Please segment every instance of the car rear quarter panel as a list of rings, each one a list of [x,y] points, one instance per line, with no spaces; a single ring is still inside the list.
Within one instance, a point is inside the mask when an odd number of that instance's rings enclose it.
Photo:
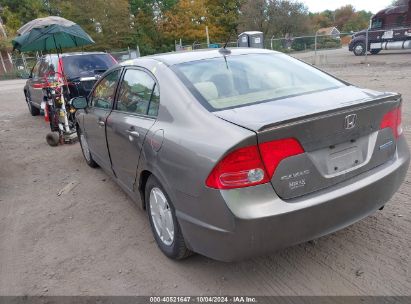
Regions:
[[[139,60],[139,64],[151,71],[158,81],[160,89],[160,105],[158,118],[146,137],[142,152],[137,175],[138,180],[144,170],[148,171],[155,175],[167,192],[176,210],[178,217],[185,217],[189,216],[206,224],[222,228],[226,228],[232,217],[218,190],[208,188],[205,184],[206,179],[217,162],[225,155],[237,147],[256,144],[257,140],[255,133],[216,117],[199,104],[170,68],[164,64],[153,60]]]

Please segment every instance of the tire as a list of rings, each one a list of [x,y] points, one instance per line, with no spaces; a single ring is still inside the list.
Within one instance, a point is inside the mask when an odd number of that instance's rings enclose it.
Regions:
[[[161,251],[168,257],[175,260],[185,259],[193,253],[186,247],[185,241],[176,217],[174,208],[167,194],[164,189],[155,177],[151,175],[146,183],[145,192],[145,197],[146,207],[152,231],[156,242]],[[168,229],[167,236],[160,232],[160,230],[165,231],[158,226],[171,228],[171,224],[173,229]]]
[[[365,55],[365,51],[366,47],[364,42],[357,42],[353,47],[353,51],[354,55],[358,56],[362,56]]]
[[[49,145],[53,147],[58,146],[58,145],[60,141],[60,136],[58,132],[51,132],[46,135],[46,140]]]
[[[88,166],[92,167],[90,168],[95,168],[99,165],[95,162],[89,149],[88,146],[87,140],[84,134],[81,130],[80,127],[77,127],[77,131],[78,139],[80,143],[81,149],[85,160]]]
[[[23,93],[25,94],[26,103],[27,103],[29,111],[32,116],[38,116],[40,114],[40,110],[32,105],[31,99],[30,98],[27,92]]]
[[[369,52],[373,55],[377,55],[381,50],[382,49],[373,49]]]

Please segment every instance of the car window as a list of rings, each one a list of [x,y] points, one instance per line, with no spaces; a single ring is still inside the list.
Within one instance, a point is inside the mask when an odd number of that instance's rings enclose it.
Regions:
[[[212,111],[238,107],[298,95],[306,94],[317,91],[343,87],[344,83],[310,66],[283,54],[249,54],[251,55],[231,56],[195,61],[175,65],[173,69],[192,93],[208,109]]]
[[[120,92],[116,105],[116,109],[120,111],[124,111],[137,114],[150,115],[157,115],[157,113],[159,98],[158,90],[155,90],[156,84],[152,77],[145,72],[140,70],[128,69],[125,74],[121,85]],[[152,101],[152,107],[150,105]]]
[[[49,70],[49,64],[44,57],[43,59],[42,57],[40,64],[38,72],[38,77],[44,77],[48,74]]]
[[[108,54],[86,54],[82,55],[73,55],[67,56],[62,58],[63,64],[64,72],[67,78],[71,79],[81,77],[88,77],[93,76],[97,74],[101,74],[107,70],[111,67],[116,64],[115,60]]]
[[[47,56],[46,57],[46,61],[48,65],[48,69],[47,73],[51,75],[54,73],[52,72],[57,72],[58,70],[58,57],[54,55],[49,55]]]
[[[382,28],[382,20],[381,18],[377,18],[373,20],[372,21],[371,29],[375,29]]]
[[[113,102],[117,84],[119,79],[120,70],[116,70],[106,76],[98,84],[95,88],[92,94],[91,99],[91,106],[93,107],[105,109],[111,109]]]
[[[34,66],[32,70],[32,76],[33,78],[37,78],[38,76],[39,69],[40,65],[40,61],[37,61],[37,62]]]

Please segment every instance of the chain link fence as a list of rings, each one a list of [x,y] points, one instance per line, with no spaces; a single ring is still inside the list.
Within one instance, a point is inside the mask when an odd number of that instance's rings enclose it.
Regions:
[[[393,27],[393,29],[369,29],[356,33],[343,33],[337,32],[326,34],[319,32],[313,35],[293,37],[274,37],[264,39],[264,47],[268,49],[276,50],[290,55],[311,64],[319,66],[346,66],[349,64],[362,64],[369,63],[369,55],[378,53],[382,50],[388,50],[411,49],[411,36],[411,25],[403,25],[400,27]],[[37,59],[42,54],[19,54],[17,53],[9,54],[2,52],[0,67],[0,79],[17,78],[27,78]],[[204,49],[209,48],[222,48],[226,43],[224,42],[213,43],[199,42],[195,42],[191,44],[184,44],[180,42],[175,44],[175,51]],[[107,51],[119,62],[140,57],[139,46],[134,49],[124,49]],[[349,49],[349,45],[354,35],[358,37],[359,34],[363,36],[362,40],[354,40]],[[229,48],[237,47],[237,41],[231,41],[226,44]],[[354,56],[354,53],[359,53],[364,56]],[[351,50],[351,56],[347,56]],[[399,39],[400,36],[405,38]]]
[[[4,52],[0,52],[0,80],[22,78],[28,78],[33,67],[37,61],[39,57],[43,55],[40,51],[34,54],[19,53],[15,52],[13,53]],[[119,62],[132,59],[140,57],[140,51],[137,45],[136,49],[131,49],[131,48],[108,51],[105,51],[110,54]]]
[[[0,68],[0,80],[5,79],[28,78],[31,70],[37,61],[37,59],[40,55],[39,54],[31,55],[29,56],[23,53],[19,54],[13,54],[7,53],[7,57],[3,55],[7,52],[3,52]]]

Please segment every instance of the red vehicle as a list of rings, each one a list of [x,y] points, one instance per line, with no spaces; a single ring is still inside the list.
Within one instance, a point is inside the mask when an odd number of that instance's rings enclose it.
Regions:
[[[408,4],[404,5],[390,7],[379,12],[371,18],[370,28],[356,33],[352,36],[352,40],[349,45],[349,51],[351,51],[357,56],[361,56],[365,54],[367,49],[372,54],[377,54],[382,50],[390,50],[411,49],[411,0],[409,0]],[[368,30],[368,44],[366,44],[367,38],[367,32]]]

